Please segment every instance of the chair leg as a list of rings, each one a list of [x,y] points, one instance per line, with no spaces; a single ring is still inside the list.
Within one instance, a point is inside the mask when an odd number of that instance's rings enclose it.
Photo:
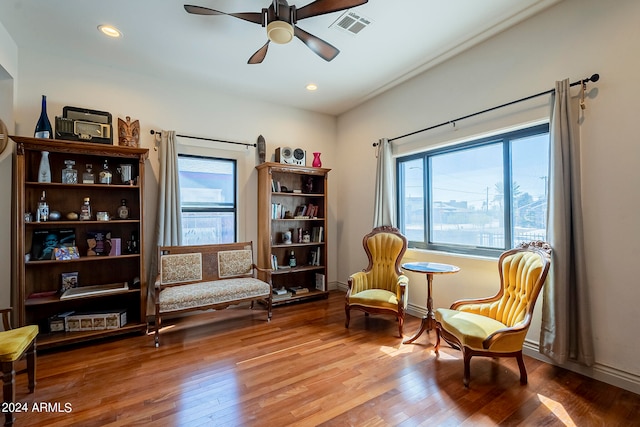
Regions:
[[[464,372],[463,383],[466,389],[467,388],[469,387],[470,379],[470,361],[472,356],[471,352],[465,351],[463,348],[464,368]]]
[[[8,403],[15,402],[15,373],[14,366],[13,362],[2,362],[2,371],[3,393],[3,402]],[[5,413],[5,421],[4,426],[12,425],[14,420],[13,413],[7,410]]]
[[[528,383],[528,378],[523,358],[522,353],[522,351],[521,351],[517,353],[516,357],[518,364],[520,372],[520,383],[524,385]]]
[[[350,318],[350,307],[347,305],[345,305],[345,313],[346,317],[345,322],[345,328],[349,328]]]
[[[27,367],[28,383],[29,392],[32,393],[34,392],[36,384],[36,341],[34,340],[29,347],[26,352]]]
[[[158,313],[156,313],[155,322],[155,328],[154,337],[155,347],[158,348],[159,346],[159,332],[161,323],[161,319]]]
[[[399,333],[400,338],[403,338],[403,328],[404,318],[402,317],[398,317],[398,321]]]
[[[441,333],[440,329],[436,324],[436,343],[434,347],[434,349],[437,355],[439,353],[439,349],[441,340]]]

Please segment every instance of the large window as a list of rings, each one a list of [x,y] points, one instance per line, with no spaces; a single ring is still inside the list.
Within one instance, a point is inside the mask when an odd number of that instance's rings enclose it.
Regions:
[[[410,247],[440,250],[452,252],[495,255],[524,241],[546,238],[547,187],[549,163],[549,126],[545,124],[455,146],[398,158],[397,167],[399,226],[408,239]]]
[[[193,245],[227,243],[236,242],[237,190],[236,161],[225,159],[184,155],[179,155],[178,162],[181,200],[183,245]]]

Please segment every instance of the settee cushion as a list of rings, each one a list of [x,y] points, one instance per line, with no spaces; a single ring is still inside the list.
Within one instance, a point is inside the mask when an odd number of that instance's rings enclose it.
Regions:
[[[252,251],[243,249],[244,250],[231,250],[218,252],[218,275],[221,279],[230,277],[251,275],[253,271]]]
[[[159,308],[162,313],[201,307],[205,308],[209,306],[247,299],[262,297],[269,297],[271,289],[269,284],[261,280],[249,277],[244,277],[196,283],[185,285],[169,287],[161,291],[159,295]]]
[[[202,280],[202,253],[183,253],[185,254],[167,255],[161,256],[160,275],[160,283],[165,284],[182,283]]]

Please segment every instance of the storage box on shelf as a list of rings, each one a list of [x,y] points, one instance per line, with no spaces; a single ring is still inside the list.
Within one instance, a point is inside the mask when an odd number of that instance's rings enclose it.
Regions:
[[[272,282],[275,294],[273,300],[274,305],[282,304],[308,298],[328,295],[326,282],[327,272],[327,182],[329,169],[299,166],[277,163],[264,163],[257,166],[258,175],[258,258],[260,267],[272,269]],[[295,261],[291,261],[293,255]]]
[[[14,200],[13,213],[16,230],[13,238],[12,257],[13,298],[18,325],[38,324],[41,332],[38,338],[38,347],[43,348],[73,343],[118,334],[146,331],[146,277],[143,264],[143,184],[145,161],[148,155],[148,149],[125,147],[93,143],[63,141],[13,136],[13,140],[17,145],[14,170]],[[119,327],[107,328],[88,327],[76,332],[50,328],[51,318],[70,312],[88,314],[109,312],[126,313],[126,323],[120,322]],[[52,182],[37,182],[42,154],[45,150],[48,154]],[[43,249],[52,235],[57,239],[57,246],[75,246],[77,251],[58,251],[58,258]],[[47,221],[38,221],[38,205],[44,191],[49,212],[60,212],[60,217],[50,215]],[[63,170],[70,164],[69,160],[73,161],[77,170],[77,183],[63,183]],[[70,213],[80,214],[85,198],[89,198],[92,212],[91,220],[81,220]],[[106,159],[112,174],[111,184],[101,184],[99,175]],[[92,165],[95,183],[84,183],[82,177],[87,165]],[[72,288],[66,299],[61,292],[63,277],[67,286]],[[117,216],[124,199],[128,208],[127,215]],[[131,180],[123,180],[122,169],[133,172]],[[119,252],[110,247],[119,240],[121,244]],[[92,292],[78,292],[83,286]],[[97,217],[97,212],[107,212]]]

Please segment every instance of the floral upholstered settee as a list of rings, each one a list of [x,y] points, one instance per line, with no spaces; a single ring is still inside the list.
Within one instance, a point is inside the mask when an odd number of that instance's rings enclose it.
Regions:
[[[162,316],[195,310],[221,309],[244,302],[251,302],[251,308],[255,307],[253,302],[263,300],[267,310],[267,320],[271,320],[272,310],[272,287],[270,281],[270,270],[259,269],[253,262],[252,242],[191,246],[159,246],[159,272],[155,285],[155,345],[159,347],[159,335]],[[267,281],[260,280],[256,276],[257,270],[266,273]]]

